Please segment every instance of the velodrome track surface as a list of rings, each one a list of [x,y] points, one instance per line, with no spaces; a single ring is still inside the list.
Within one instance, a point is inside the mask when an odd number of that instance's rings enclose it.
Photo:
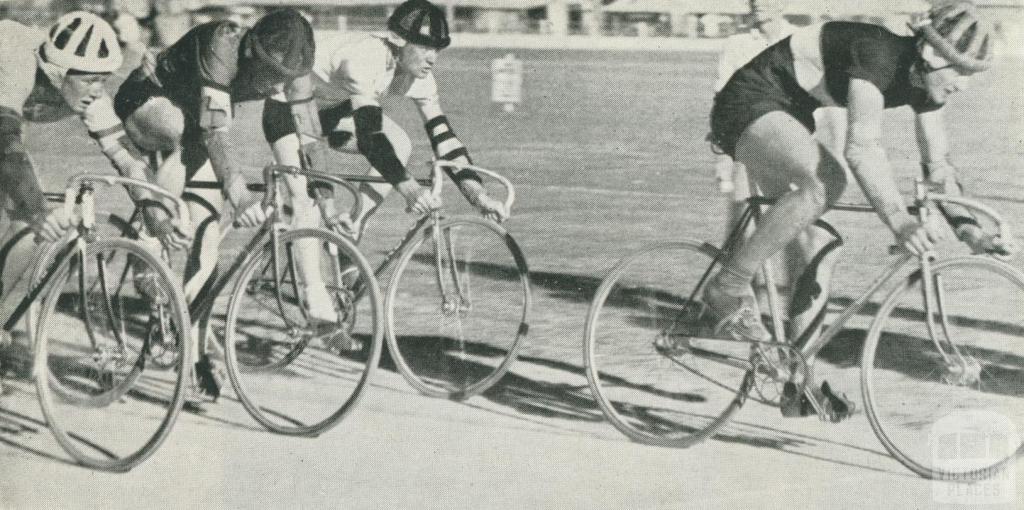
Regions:
[[[13,508],[101,506],[321,507],[480,508],[560,507],[629,508],[719,506],[877,507],[885,504],[896,508],[933,506],[935,485],[915,477],[885,453],[861,414],[838,426],[810,420],[786,420],[752,402],[736,416],[736,433],[683,451],[632,444],[602,419],[583,378],[581,339],[587,304],[603,273],[620,257],[646,242],[684,237],[716,240],[722,229],[721,201],[714,193],[710,153],[703,141],[710,106],[713,54],[518,51],[526,66],[526,104],[512,115],[501,114],[488,102],[488,63],[505,51],[452,49],[437,66],[448,114],[478,163],[502,172],[518,185],[520,199],[509,227],[529,257],[535,298],[530,333],[520,364],[493,390],[462,404],[420,397],[395,374],[385,369],[355,414],[319,439],[282,438],[263,431],[228,397],[200,414],[182,414],[172,435],[154,457],[127,475],[108,475],[70,466],[44,427],[32,385],[18,380],[0,404],[0,506]],[[977,78],[972,92],[956,97],[947,109],[954,155],[968,189],[1021,225],[1024,214],[1020,160],[1024,151],[1020,62],[1010,62]],[[57,189],[65,176],[84,167],[109,171],[78,123],[29,127],[29,145],[48,189]],[[847,238],[847,257],[837,276],[837,298],[853,296],[882,265],[888,236],[874,215],[841,213],[830,216]],[[857,317],[821,372],[858,401],[856,358],[868,317]],[[918,171],[909,111],[889,114],[887,146],[905,191]],[[255,102],[238,108],[236,148],[242,161],[254,169],[270,158],[258,129],[260,106]],[[396,242],[408,221],[393,199],[369,230],[364,248],[373,262]],[[415,113],[404,107],[392,110],[416,142],[415,162],[429,158],[429,148]],[[454,211],[468,211],[451,189],[445,199]],[[365,167],[358,158],[338,157],[337,163]],[[851,182],[848,199],[861,199]]]

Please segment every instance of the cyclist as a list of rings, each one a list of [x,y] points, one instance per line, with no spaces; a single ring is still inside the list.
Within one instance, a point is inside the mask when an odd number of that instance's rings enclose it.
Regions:
[[[364,184],[360,186],[364,200],[364,208],[356,218],[332,216],[336,221],[346,223],[358,239],[366,221],[393,187],[404,197],[410,212],[424,213],[439,206],[427,190],[416,182],[406,168],[412,147],[409,137],[401,127],[382,112],[381,96],[394,95],[408,97],[418,107],[435,155],[440,159],[471,163],[467,149],[457,137],[441,107],[437,86],[432,70],[440,51],[450,44],[447,22],[441,9],[425,0],[408,0],[398,6],[387,21],[388,33],[368,35],[342,34],[323,41],[319,46],[314,70],[315,96],[320,107],[320,119],[331,147],[338,150],[357,151],[366,157],[372,167],[369,174],[382,175],[388,184]],[[264,109],[264,130],[278,161],[284,164],[298,164],[297,138],[288,130],[288,112],[279,95],[267,100]],[[477,174],[470,170],[449,173],[467,199],[485,214],[497,220],[507,219],[508,213],[501,202],[487,195]],[[329,201],[320,200],[322,206],[329,207]]]
[[[425,0],[408,0],[397,7],[387,21],[388,33],[367,35],[343,34],[319,41],[313,73],[320,122],[330,146],[337,150],[361,153],[371,165],[369,174],[383,176],[387,183],[364,183],[359,186],[363,207],[355,218],[335,213],[329,190],[320,189],[312,194],[331,226],[358,239],[362,234],[367,221],[393,187],[404,197],[408,211],[421,215],[441,205],[426,188],[420,186],[406,168],[413,145],[404,130],[384,113],[381,104],[382,95],[406,96],[418,107],[435,155],[439,159],[471,163],[467,149],[457,137],[441,107],[437,85],[432,70],[439,54],[450,42],[446,17],[441,9]],[[264,132],[278,163],[299,166],[301,161],[300,141],[294,130],[285,98],[279,94],[265,101],[263,113]],[[449,174],[467,200],[492,219],[503,221],[509,216],[503,204],[488,195],[476,172],[467,169]],[[307,288],[313,316],[329,319],[333,314],[323,285],[312,285]],[[304,188],[290,190],[295,211],[316,211]],[[321,214],[297,214],[297,219],[316,223]],[[302,257],[304,266],[317,263],[312,258]],[[290,180],[294,189],[298,181]]]
[[[908,214],[881,144],[883,109],[909,105],[915,110],[915,123],[924,172],[931,181],[945,184],[949,193],[959,191],[955,170],[948,159],[948,145],[941,108],[951,93],[964,88],[967,78],[990,67],[992,58],[990,32],[971,3],[961,1],[933,9],[926,18],[913,26],[915,35],[902,38],[877,25],[845,22],[831,22],[803,28],[765,50],[733,75],[716,96],[711,116],[713,142],[746,167],[751,179],[766,196],[777,199],[748,240],[726,258],[722,269],[708,285],[704,297],[719,335],[762,342],[772,338],[762,322],[750,285],[757,268],[802,233],[839,198],[847,184],[841,162],[813,138],[815,109],[827,104],[846,107],[849,119],[844,156],[866,197],[903,247],[916,254],[930,250],[943,233],[938,223],[921,224]],[[1014,248],[985,235],[967,211],[948,205],[943,210],[958,237],[976,251],[1010,251]]]
[[[821,327],[821,314],[825,304],[832,271],[839,258],[841,241],[828,230],[808,228],[781,253],[785,278],[779,280],[801,288],[793,288],[793,294],[802,298],[791,302],[789,313],[791,331],[798,332],[800,337],[806,337]],[[787,3],[783,0],[748,0],[754,27],[748,32],[732,36],[724,42],[718,63],[718,76],[714,91],[719,92],[735,72],[769,46],[791,35],[796,28],[787,22],[783,15]],[[729,154],[719,153],[716,158],[715,169],[720,192],[729,194],[727,232],[731,232],[740,215],[746,207],[750,196],[749,181],[743,163],[735,162]],[[845,137],[846,112],[843,108],[822,106],[814,110],[815,138],[834,155],[841,155]]]
[[[122,85],[115,98],[115,107],[131,138],[141,149],[163,155],[156,172],[156,181],[171,192],[181,192],[197,230],[185,270],[185,295],[192,303],[202,299],[216,278],[219,236],[218,220],[225,201],[232,205],[234,223],[243,227],[259,226],[267,218],[259,198],[248,190],[246,177],[232,159],[230,135],[233,104],[279,94],[288,101],[289,118],[296,118],[298,132],[303,133],[304,151],[315,155],[319,150],[319,123],[310,74],[314,52],[312,27],[295,9],[280,9],[267,14],[248,30],[229,20],[199,24],[154,58],[145,60]],[[200,325],[196,337],[203,348],[196,366],[202,389],[216,399],[224,379],[219,360],[211,359],[207,350],[214,352],[215,342],[206,342],[209,316],[197,317]]]
[[[122,175],[145,180],[151,179],[151,173],[145,158],[127,138],[104,86],[109,77],[122,64],[122,56],[114,30],[98,16],[82,11],[64,14],[46,34],[10,20],[0,21],[0,115],[0,202],[0,217],[6,216],[8,224],[0,239],[0,317],[5,321],[26,289],[25,277],[34,258],[35,241],[57,241],[71,224],[61,208],[48,210],[40,183],[23,142],[22,126],[25,119],[36,121],[52,121],[72,115],[79,116],[103,153]],[[133,198],[140,204],[155,203],[162,207],[145,207],[146,224],[156,236],[171,246],[181,245],[188,240],[166,213],[165,204],[153,202],[150,194],[142,190],[131,190]],[[0,347],[11,341],[4,332]]]

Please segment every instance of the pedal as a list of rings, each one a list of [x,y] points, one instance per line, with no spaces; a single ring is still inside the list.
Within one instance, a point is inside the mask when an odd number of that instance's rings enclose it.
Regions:
[[[831,422],[836,423],[844,420],[854,414],[856,408],[855,404],[842,393],[834,393],[827,381],[822,383],[820,392],[827,401],[831,412],[828,417]]]
[[[787,381],[784,385],[782,396],[780,400],[780,409],[784,417],[803,417],[817,414],[824,421],[835,423],[842,421],[854,414],[856,405],[847,398],[845,394],[833,392],[828,382],[823,382],[820,389],[802,390],[795,383]],[[808,393],[813,396],[814,402],[808,397]]]
[[[780,398],[780,407],[783,417],[800,417],[807,416],[804,409],[810,406],[801,388],[798,388],[797,384],[788,380],[784,385],[782,395]]]

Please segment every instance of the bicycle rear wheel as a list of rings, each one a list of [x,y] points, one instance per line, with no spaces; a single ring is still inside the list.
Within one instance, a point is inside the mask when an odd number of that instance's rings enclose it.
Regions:
[[[400,254],[386,297],[387,336],[389,352],[399,371],[411,385],[426,395],[460,400],[481,393],[494,384],[509,370],[528,331],[526,319],[530,303],[529,275],[525,258],[516,242],[504,228],[483,218],[443,219],[439,225],[421,229]],[[439,228],[439,244],[434,242],[433,228]]]
[[[76,248],[55,267],[53,279],[43,298],[38,320],[35,357],[35,374],[40,403],[50,429],[61,446],[77,461],[92,468],[120,471],[131,469],[153,454],[168,435],[182,406],[190,371],[179,365],[161,369],[148,362],[153,342],[171,342],[187,359],[190,349],[187,308],[182,294],[165,264],[132,240],[110,239],[85,244],[83,249]]]
[[[604,414],[615,427],[635,441],[655,445],[677,447],[689,446],[715,434],[742,405],[753,382],[751,343],[717,340],[702,336],[701,324],[704,307],[700,300],[716,249],[708,245],[684,241],[652,245],[618,262],[599,286],[588,313],[584,335],[584,355],[586,374],[594,395]]]
[[[378,364],[383,342],[383,318],[379,286],[370,265],[351,241],[330,231],[319,229],[299,229],[281,233],[276,248],[270,241],[243,266],[228,305],[225,332],[226,364],[234,388],[245,409],[266,428],[281,434],[315,436],[334,426],[356,406]]]
[[[934,263],[929,283],[918,271],[888,295],[869,330],[862,358],[862,390],[868,417],[878,438],[895,458],[921,477],[965,481],[986,478],[1010,464],[1024,449],[1019,435],[1024,429],[1024,275],[1012,267],[990,258],[962,257]],[[924,293],[925,283],[932,285],[935,292]]]

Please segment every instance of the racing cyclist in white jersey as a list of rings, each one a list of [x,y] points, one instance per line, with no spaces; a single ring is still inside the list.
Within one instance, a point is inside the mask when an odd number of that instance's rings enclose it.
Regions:
[[[36,171],[24,145],[22,127],[24,121],[49,122],[75,115],[79,116],[93,139],[121,175],[144,180],[153,180],[146,159],[127,138],[104,86],[110,75],[121,66],[122,56],[114,30],[99,17],[82,10],[64,14],[46,34],[10,20],[0,20],[0,202],[0,221],[6,220],[6,230],[0,234],[0,320],[5,322],[26,291],[26,279],[37,251],[36,241],[56,242],[71,225],[62,208],[48,209]],[[166,203],[155,200],[148,191],[132,189],[132,198],[144,208],[144,217],[149,230],[169,244],[187,243],[187,237],[170,218]],[[0,336],[0,349],[10,343],[10,337],[4,331]]]
[[[332,227],[359,239],[369,218],[394,187],[404,197],[409,212],[423,214],[440,207],[439,200],[417,182],[406,168],[413,146],[406,132],[383,112],[381,101],[387,95],[403,96],[413,101],[421,115],[435,155],[439,159],[471,163],[467,150],[455,134],[441,107],[437,86],[432,70],[440,51],[451,43],[443,10],[425,0],[408,0],[397,7],[387,24],[389,32],[382,34],[340,34],[318,41],[313,69],[314,97],[319,108],[320,123],[329,144],[333,149],[363,154],[371,165],[370,174],[382,176],[387,182],[360,184],[363,208],[354,219],[335,211],[327,189],[319,188],[309,193],[299,180],[289,179],[296,222],[317,226],[320,216],[312,206],[316,200]],[[290,115],[284,96],[278,95],[266,100],[263,113],[264,132],[278,163],[300,167],[304,151]],[[475,171],[448,172],[465,197],[484,214],[498,221],[504,221],[509,215],[502,203],[488,195]],[[314,284],[307,287],[312,315],[329,322],[333,314],[323,286]],[[316,265],[315,257],[300,254],[300,266]]]

